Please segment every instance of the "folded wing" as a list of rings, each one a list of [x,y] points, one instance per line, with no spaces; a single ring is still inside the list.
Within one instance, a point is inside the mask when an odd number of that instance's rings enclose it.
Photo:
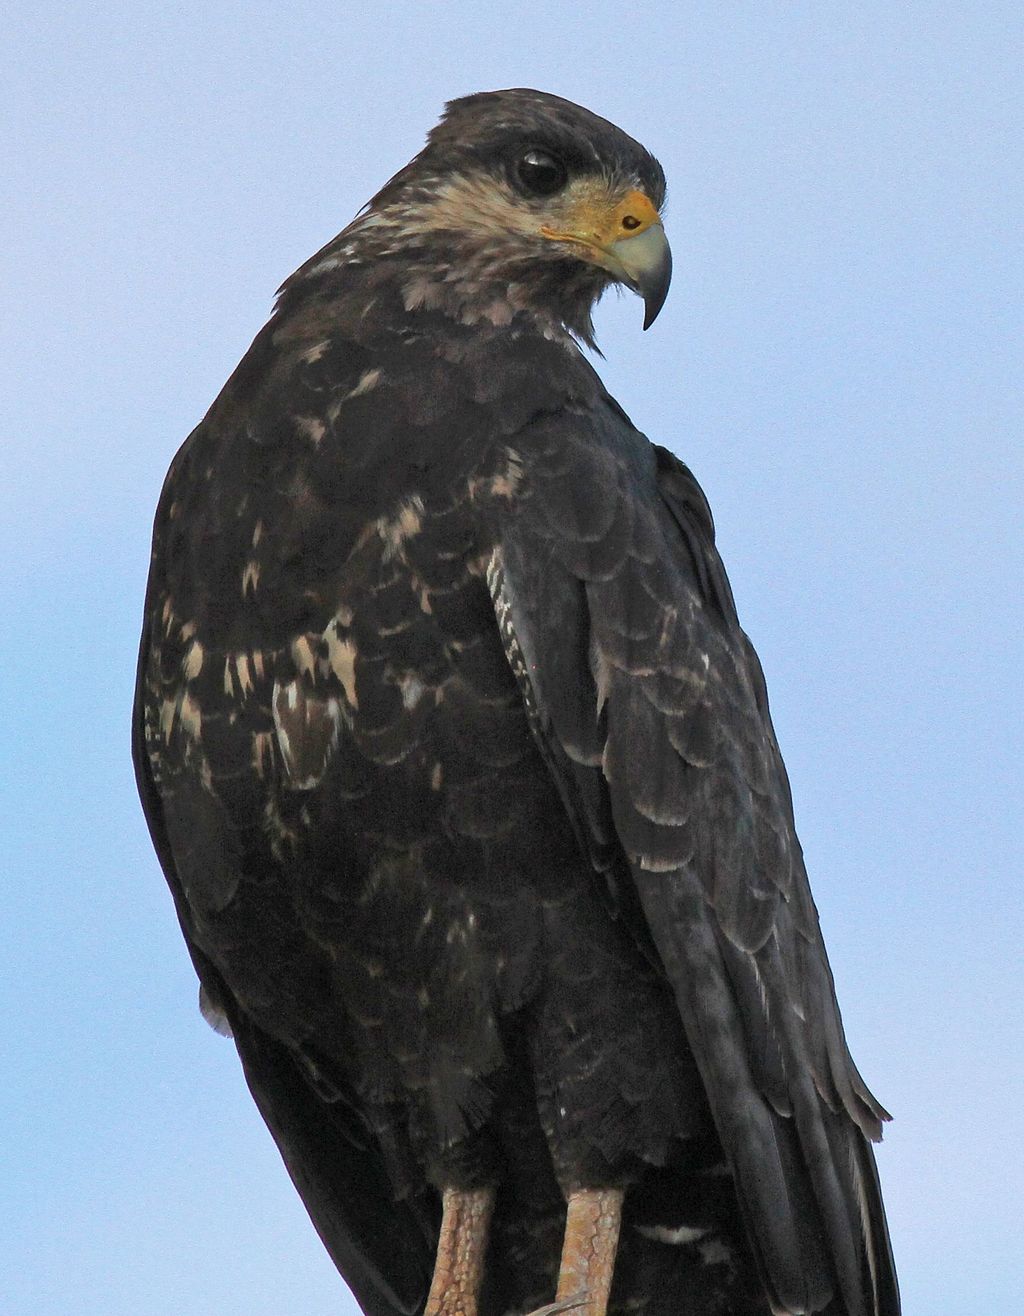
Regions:
[[[788,784],[771,725],[760,665],[739,625],[705,499],[690,472],[668,452],[650,445],[607,398],[597,410],[544,416],[516,440],[527,477],[489,574],[498,620],[540,744],[580,834],[639,940],[653,946],[669,979],[704,1082],[766,1287],[778,1309],[790,1313],[842,1310],[850,1316],[896,1316],[899,1302],[872,1151],[886,1114],[870,1094],[848,1054],[830,972],[794,826]]]

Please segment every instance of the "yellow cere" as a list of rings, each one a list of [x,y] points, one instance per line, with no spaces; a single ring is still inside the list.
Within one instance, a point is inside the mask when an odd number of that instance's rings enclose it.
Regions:
[[[661,225],[661,220],[657,210],[646,194],[638,190],[632,190],[608,208],[606,200],[599,202],[590,195],[567,216],[569,221],[565,228],[556,228],[549,225],[542,226],[540,230],[543,236],[556,240],[577,242],[602,249],[621,239],[640,235],[654,225]]]

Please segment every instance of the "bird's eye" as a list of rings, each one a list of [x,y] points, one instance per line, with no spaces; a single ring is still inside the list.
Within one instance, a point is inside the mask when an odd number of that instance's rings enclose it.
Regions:
[[[549,196],[560,190],[567,181],[567,171],[563,162],[546,151],[531,149],[518,158],[515,164],[515,177],[526,192],[539,196]]]

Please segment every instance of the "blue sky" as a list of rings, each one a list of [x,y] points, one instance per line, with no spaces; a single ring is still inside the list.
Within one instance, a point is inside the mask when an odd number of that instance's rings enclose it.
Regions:
[[[851,1045],[867,1079],[896,1116],[879,1156],[908,1316],[1024,1311],[1021,959],[1022,382],[1024,17],[1019,4],[734,3],[448,4],[79,4],[16,3],[5,19],[3,181],[0,503],[0,825],[3,831],[0,962],[0,1309],[18,1316],[309,1316],[354,1310],[311,1229],[248,1096],[231,1046],[201,1023],[193,977],[133,792],[128,755],[129,708],[151,519],[165,467],[268,315],[275,286],[416,151],[446,98],[495,86],[534,85],[582,102],[642,139],[666,165],[676,277],[664,314],[645,336],[636,299],[608,300],[597,315],[606,381],[638,425],[691,463],[709,495],[743,619],[762,656]]]

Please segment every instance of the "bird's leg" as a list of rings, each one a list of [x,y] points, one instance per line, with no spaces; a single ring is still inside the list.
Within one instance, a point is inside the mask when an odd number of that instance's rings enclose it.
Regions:
[[[582,1189],[570,1193],[567,1210],[566,1225],[555,1303],[568,1303],[577,1297],[580,1316],[606,1316],[614,1268],[620,1228],[623,1193],[622,1189]]]
[[[476,1316],[490,1221],[494,1203],[494,1189],[490,1187],[472,1190],[445,1189],[443,1195],[443,1214],[433,1276],[424,1316]]]

